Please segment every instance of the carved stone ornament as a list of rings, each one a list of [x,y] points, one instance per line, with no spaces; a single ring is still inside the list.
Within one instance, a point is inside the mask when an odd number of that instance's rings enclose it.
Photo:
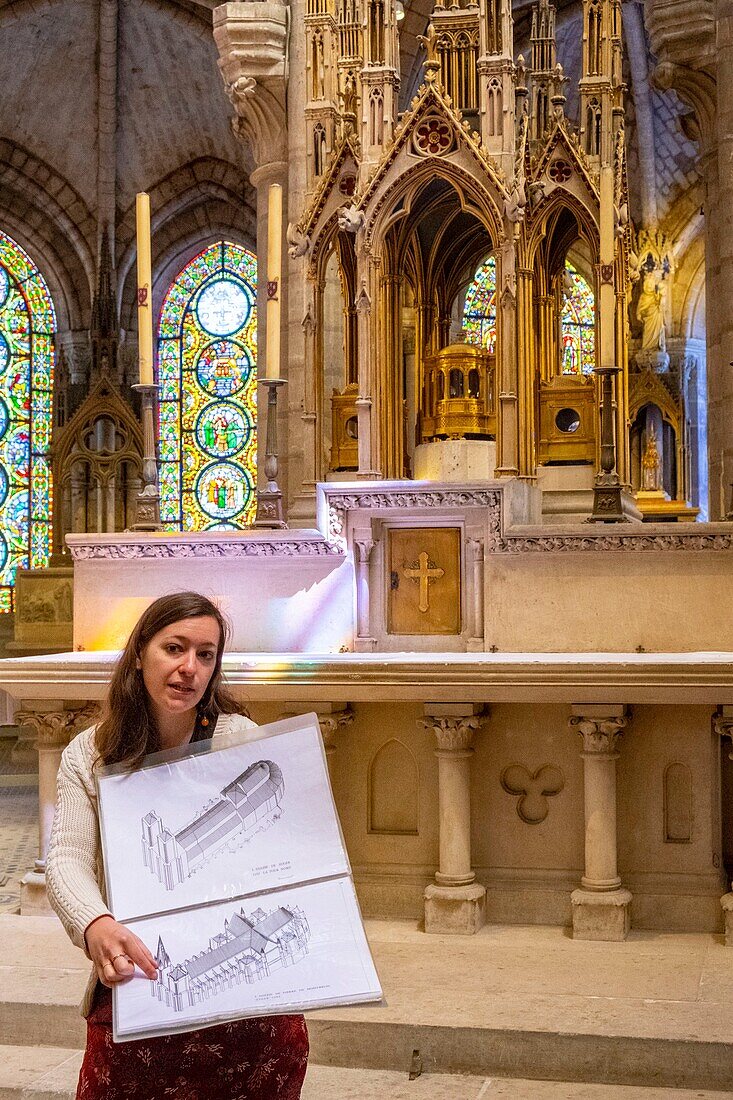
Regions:
[[[317,713],[318,721],[326,752],[333,751],[336,747],[335,743],[338,731],[352,724],[354,720],[354,713],[350,706],[342,711],[330,713]]]
[[[89,544],[71,547],[72,557],[76,560],[132,560],[140,558],[171,559],[189,558],[206,559],[227,559],[277,557],[305,557],[341,555],[341,548],[331,542],[289,539],[266,541],[245,540],[218,543],[212,542],[183,542],[147,543],[137,542],[106,544]]]
[[[254,77],[243,75],[236,79],[233,83],[225,85],[228,98],[237,111],[243,106],[244,101],[254,96],[257,89],[257,83]]]
[[[416,153],[423,156],[441,156],[452,151],[455,142],[453,130],[444,117],[440,116],[426,117],[416,128],[413,140],[413,148]]]
[[[38,746],[65,746],[78,732],[92,724],[99,714],[99,704],[89,702],[85,707],[61,711],[40,712],[19,710],[15,715],[15,721],[20,726],[31,726],[36,732]]]
[[[733,714],[717,713],[712,717],[713,729],[716,735],[722,738],[727,738],[731,741],[732,749],[729,753],[729,759],[733,760]]]
[[[522,764],[512,764],[503,769],[500,780],[502,788],[509,794],[518,797],[516,808],[518,815],[522,821],[528,824],[538,824],[545,820],[549,812],[549,797],[556,795],[564,788],[564,775],[560,768],[551,764],[545,764],[532,773]]]
[[[373,511],[397,509],[431,509],[480,507],[489,509],[490,515],[489,521],[498,536],[500,519],[500,492],[496,490],[431,490],[401,489],[372,491],[366,490],[346,493],[327,493],[329,523],[328,538],[340,546],[345,546],[345,525],[347,512],[363,509]]]
[[[471,751],[475,732],[481,726],[483,719],[481,715],[457,716],[427,717],[419,720],[419,724],[425,728],[434,732],[436,738],[438,751],[445,752],[461,752]]]
[[[600,267],[600,279],[602,284],[613,284],[613,277],[614,269],[613,264],[602,264]]]
[[[581,735],[583,739],[583,751],[590,754],[609,755],[615,755],[618,750],[618,744],[628,723],[628,716],[613,716],[602,718],[579,716],[570,717],[569,724],[572,729],[576,729]]]

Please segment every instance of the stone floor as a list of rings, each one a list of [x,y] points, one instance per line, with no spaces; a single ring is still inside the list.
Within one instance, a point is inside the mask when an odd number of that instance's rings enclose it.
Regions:
[[[19,913],[20,879],[26,871],[32,868],[37,852],[37,830],[38,808],[37,773],[31,772],[28,764],[14,764],[11,758],[14,739],[0,737],[0,913]]]
[[[386,1004],[316,1012],[309,1015],[313,1055],[302,1100],[671,1100],[716,1099],[733,1094],[733,952],[716,936],[636,933],[624,944],[576,942],[560,928],[487,926],[475,937],[427,936],[411,921],[367,921],[367,930],[386,995]],[[89,965],[67,940],[55,918],[17,917],[19,878],[36,858],[36,776],[10,763],[8,742],[0,738],[0,1100],[72,1100],[84,1028],[76,1009]],[[410,1067],[421,1071],[410,1081]]]

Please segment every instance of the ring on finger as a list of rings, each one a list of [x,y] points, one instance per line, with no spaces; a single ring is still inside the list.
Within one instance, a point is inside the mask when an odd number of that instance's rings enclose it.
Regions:
[[[117,953],[110,961],[110,965],[114,965],[115,960],[120,957],[124,958],[128,961],[129,961],[128,956],[124,953]]]

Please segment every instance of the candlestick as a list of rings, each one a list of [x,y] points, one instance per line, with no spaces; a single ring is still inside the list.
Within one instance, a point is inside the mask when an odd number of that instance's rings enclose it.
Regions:
[[[139,193],[136,197],[137,266],[138,343],[139,355],[139,377],[141,385],[154,385],[153,362],[153,332],[152,319],[150,203],[148,193]]]
[[[158,388],[154,385],[145,385],[141,383],[132,388],[141,393],[142,405],[143,447],[143,489],[137,494],[135,504],[135,521],[129,529],[135,531],[151,531],[162,530],[160,515],[160,500],[158,484],[158,475],[156,455],[154,419],[154,399]]]
[[[267,275],[266,338],[265,373],[266,380],[280,378],[280,337],[281,313],[282,239],[282,185],[274,183],[269,186],[268,197],[268,228]]]
[[[286,528],[287,524],[284,519],[282,501],[282,493],[277,483],[278,470],[277,411],[277,392],[279,387],[287,384],[285,379],[266,379],[261,382],[262,386],[267,387],[268,393],[266,437],[264,470],[266,482],[266,489],[257,491],[257,511],[254,523],[254,527],[275,528]]]

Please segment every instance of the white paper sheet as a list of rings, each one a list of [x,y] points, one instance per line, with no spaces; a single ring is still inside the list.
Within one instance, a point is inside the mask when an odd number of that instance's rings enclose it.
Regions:
[[[284,723],[252,730],[253,737],[235,747],[211,751],[129,773],[101,775],[99,783],[100,805],[104,823],[104,856],[110,907],[118,920],[179,908],[342,873],[349,869],[333,802],[319,729],[312,721],[288,732],[269,733]]]
[[[128,982],[115,987],[115,1040],[186,1030],[248,1016],[299,1011],[309,1008],[378,1000],[383,996],[368,948],[352,884],[348,876],[295,887],[265,895],[132,922],[128,925],[163,962],[156,982],[148,980],[140,971]],[[270,934],[262,937],[258,925]]]
[[[112,912],[144,941],[159,963],[158,979],[152,982],[141,973],[114,988],[114,1041],[185,1031],[243,1017],[381,1000],[382,994],[365,935],[333,799],[318,721],[313,713],[179,751],[157,754],[132,774],[117,768],[103,770],[97,782],[108,898]]]

